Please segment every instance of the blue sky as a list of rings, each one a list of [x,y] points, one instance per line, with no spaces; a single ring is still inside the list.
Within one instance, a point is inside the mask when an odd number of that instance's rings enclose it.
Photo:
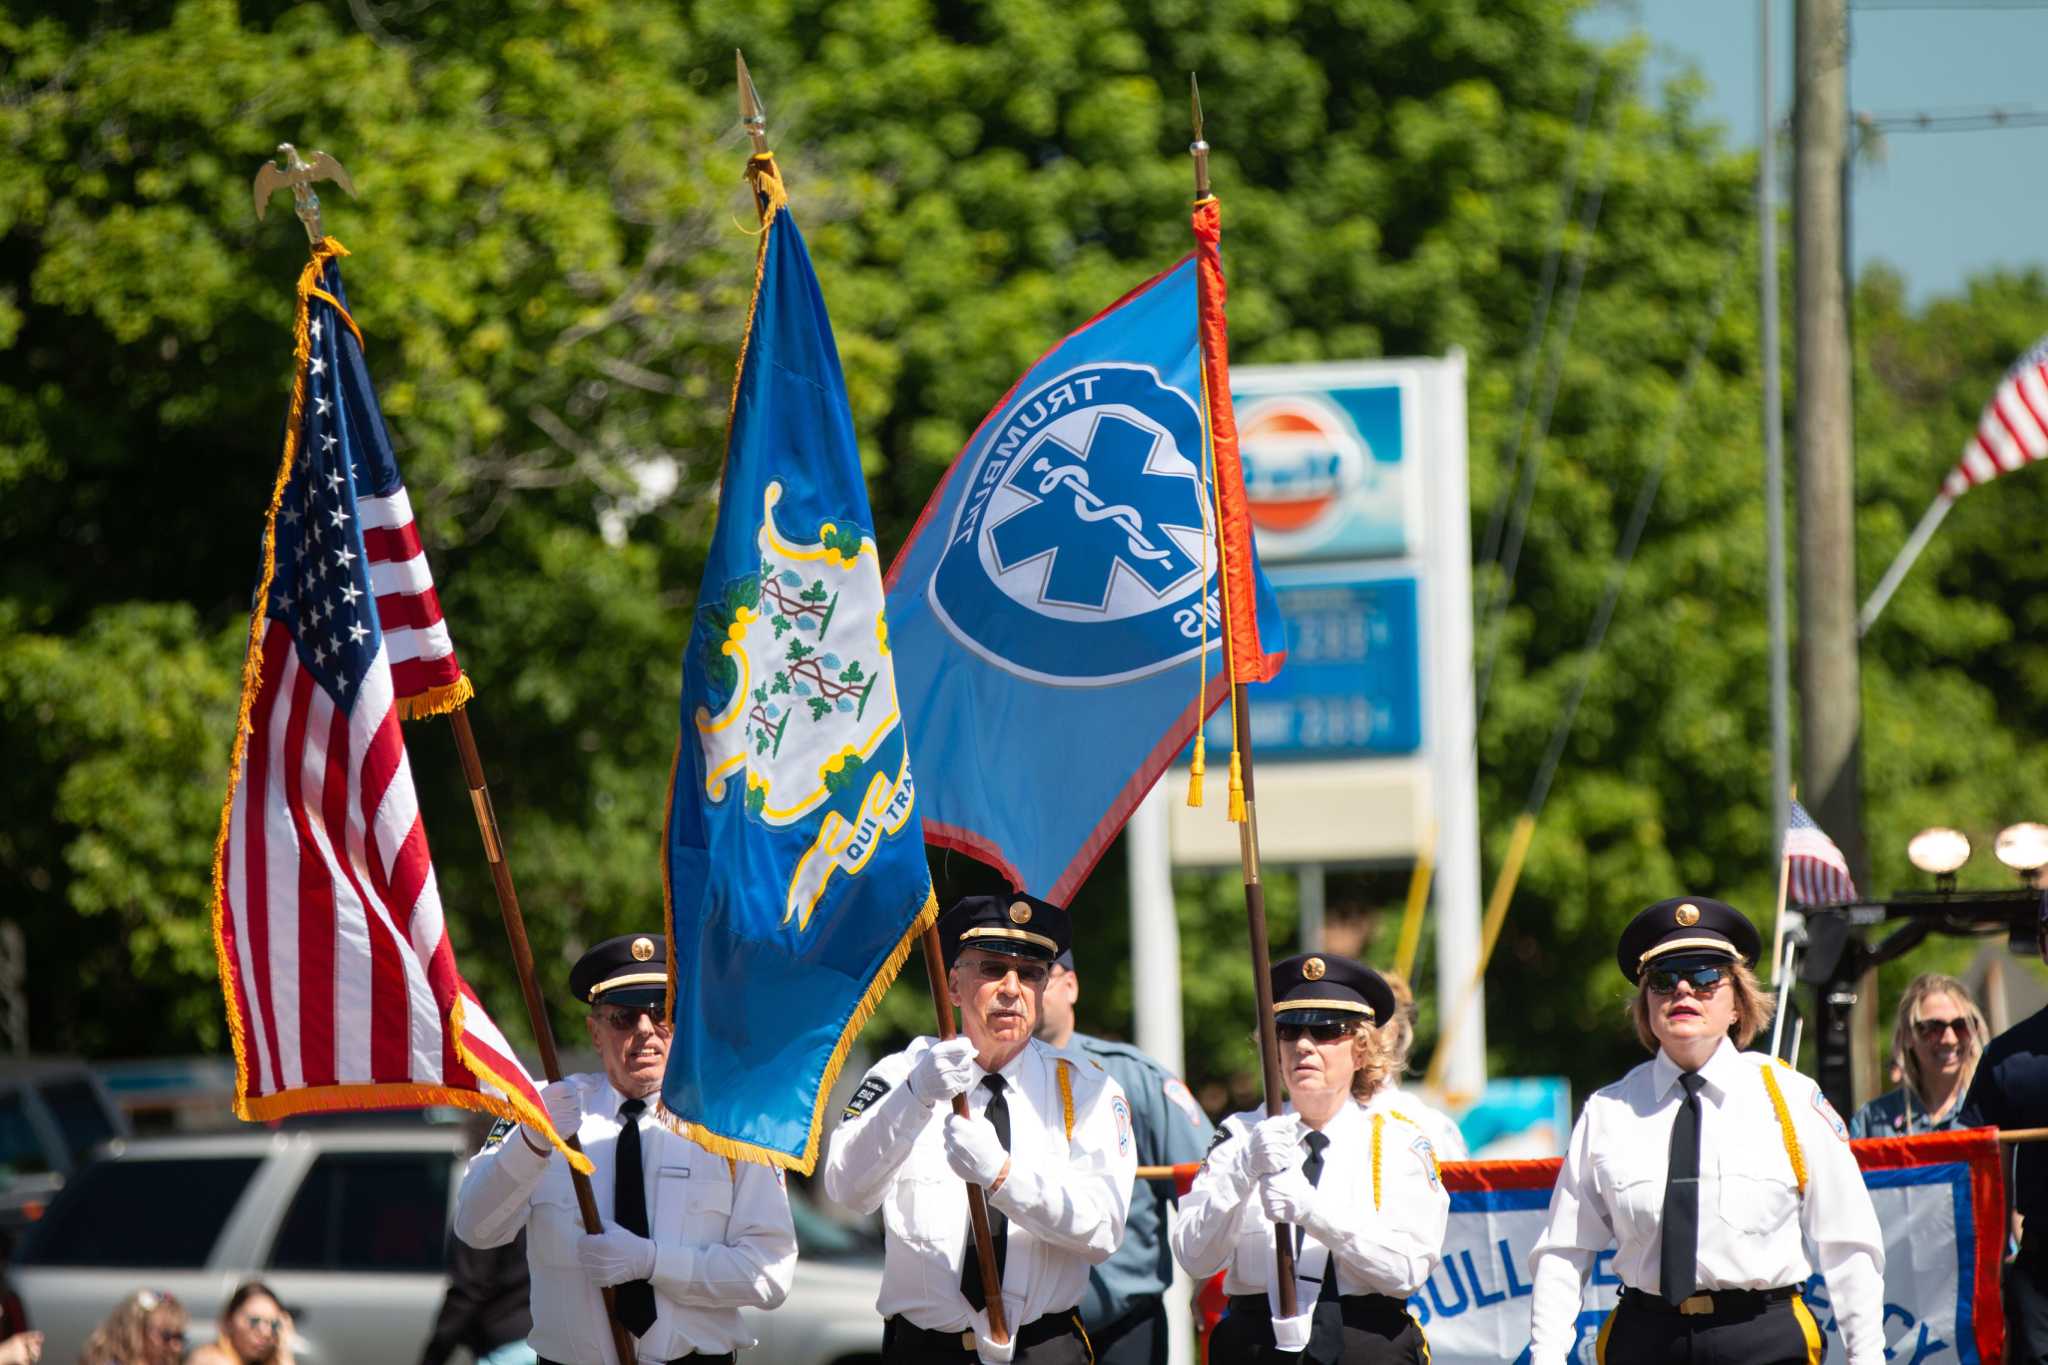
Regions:
[[[1965,132],[1890,132],[1881,163],[1858,165],[1850,240],[1858,268],[1882,260],[1903,274],[1914,302],[1957,291],[1968,276],[1991,268],[2048,265],[2048,196],[2041,170],[2048,165],[2048,126]],[[1926,9],[1851,8],[1850,109],[1868,113],[2048,108],[2040,75],[2042,54],[2048,51],[2048,4],[1973,8],[1928,0]],[[1709,84],[1703,112],[1722,126],[1731,145],[1755,146],[1758,121],[1758,0],[1607,0],[1581,17],[1580,30],[1591,38],[1617,39],[1640,27],[1653,44],[1649,76],[1657,85],[1691,65]],[[1791,99],[1793,0],[1772,0],[1778,31],[1773,48],[1777,115],[1785,118]]]

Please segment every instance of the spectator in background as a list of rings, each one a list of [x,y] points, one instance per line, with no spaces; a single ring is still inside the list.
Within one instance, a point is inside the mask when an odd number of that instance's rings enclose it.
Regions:
[[[143,1288],[125,1297],[88,1337],[80,1354],[80,1365],[176,1365],[184,1359],[187,1312],[175,1297]],[[0,1363],[14,1359],[4,1353],[19,1337],[0,1344]],[[38,1347],[22,1358],[33,1361],[41,1352]]]
[[[1411,986],[1401,974],[1389,970],[1381,974],[1396,999],[1396,1014],[1381,1031],[1392,1054],[1393,1070],[1381,1089],[1387,1103],[1421,1128],[1431,1140],[1440,1161],[1469,1161],[1469,1149],[1456,1120],[1421,1101],[1414,1093],[1401,1089],[1400,1079],[1407,1074],[1414,1041],[1418,1008]]]
[[[292,1320],[268,1287],[259,1281],[248,1281],[239,1286],[230,1297],[220,1317],[218,1340],[199,1348],[190,1358],[188,1365],[296,1365],[291,1350]]]
[[[481,1250],[450,1236],[450,1282],[436,1324],[419,1365],[444,1365],[458,1348],[466,1348],[480,1365],[534,1365],[538,1355],[525,1341],[533,1326],[529,1302],[530,1277],[526,1255],[526,1235],[523,1229],[509,1244]]]
[[[45,1335],[39,1331],[28,1331],[15,1334],[0,1342],[0,1365],[35,1365],[40,1359]]]
[[[1903,1075],[1900,1087],[1871,1100],[1858,1109],[1848,1125],[1853,1138],[1902,1137],[1962,1127],[1963,1101],[1990,1033],[1985,1018],[1963,982],[1944,974],[1926,973],[1913,978],[1899,1004],[1892,1044],[1893,1060]]]

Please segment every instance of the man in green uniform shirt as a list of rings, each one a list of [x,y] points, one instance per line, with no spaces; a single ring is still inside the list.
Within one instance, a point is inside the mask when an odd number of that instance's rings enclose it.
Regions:
[[[1168,1328],[1164,1297],[1175,1272],[1166,1237],[1171,1209],[1177,1198],[1173,1181],[1140,1180],[1134,1190],[1123,1243],[1109,1260],[1093,1268],[1080,1311],[1099,1365],[1166,1365]],[[1095,1038],[1075,1031],[1075,1004],[1080,990],[1070,951],[1057,958],[1044,994],[1037,1038],[1106,1071],[1121,1084],[1130,1103],[1139,1165],[1169,1165],[1200,1161],[1210,1145],[1215,1128],[1181,1080],[1131,1044]]]

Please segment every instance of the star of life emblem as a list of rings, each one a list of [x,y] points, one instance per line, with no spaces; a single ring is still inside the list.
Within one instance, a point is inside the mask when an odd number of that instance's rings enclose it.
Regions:
[[[729,696],[716,712],[700,706],[693,722],[704,757],[706,798],[715,805],[738,793],[748,817],[771,827],[791,827],[824,810],[814,838],[797,863],[787,892],[783,922],[805,930],[833,874],[858,875],[881,842],[904,828],[915,802],[889,651],[882,582],[875,542],[863,528],[824,522],[809,543],[791,540],[774,523],[782,485],[771,482],[765,490],[757,573],[728,583],[721,600],[703,606],[699,634],[713,694]]]
[[[1016,397],[985,425],[957,475],[967,482],[928,593],[937,618],[970,651],[1013,674],[1056,685],[1097,685],[1143,677],[1191,658],[1203,647],[1205,613],[1211,646],[1217,639],[1216,548],[1202,474],[1203,426],[1198,402],[1147,365],[1096,363],[1075,367]]]

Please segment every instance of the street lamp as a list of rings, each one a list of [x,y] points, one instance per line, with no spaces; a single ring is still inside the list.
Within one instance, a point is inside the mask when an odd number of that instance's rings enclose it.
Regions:
[[[1918,832],[1909,843],[1907,852],[1909,860],[1914,867],[1935,877],[1937,891],[1952,892],[1956,885],[1956,873],[1971,857],[1972,847],[1967,837],[1959,831],[1945,827],[1931,827]]]
[[[2048,862],[2048,825],[2030,821],[2013,824],[2000,831],[1994,843],[1994,851],[1999,861],[2019,873],[2023,885],[2031,887],[2038,885],[2040,871]]]

